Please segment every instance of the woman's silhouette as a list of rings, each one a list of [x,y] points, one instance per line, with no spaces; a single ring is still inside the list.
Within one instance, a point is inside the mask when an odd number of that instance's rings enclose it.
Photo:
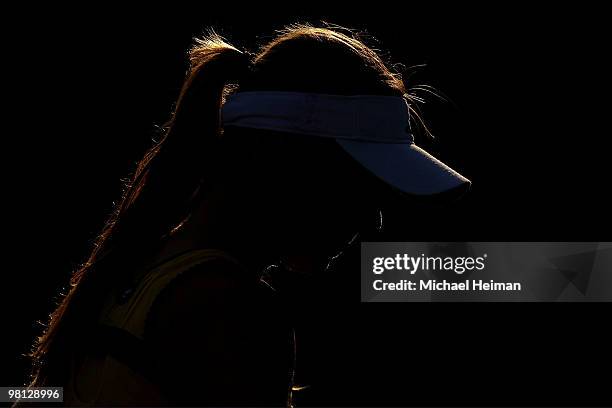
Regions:
[[[73,275],[69,291],[52,315],[47,329],[35,346],[33,385],[64,386],[67,405],[284,405],[290,402],[294,376],[294,336],[291,318],[281,289],[289,277],[323,273],[337,254],[379,223],[381,203],[388,194],[403,193],[406,198],[463,190],[470,182],[412,144],[409,120],[418,116],[401,78],[386,67],[377,54],[349,33],[323,28],[293,25],[253,55],[243,53],[214,35],[197,41],[189,54],[191,66],[164,136],[145,154],[86,262]]]

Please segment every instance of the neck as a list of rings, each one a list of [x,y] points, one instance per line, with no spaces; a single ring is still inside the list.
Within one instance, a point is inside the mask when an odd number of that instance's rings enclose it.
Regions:
[[[213,248],[226,251],[248,268],[255,271],[260,271],[265,267],[274,263],[281,263],[285,268],[301,275],[309,275],[323,271],[328,264],[330,254],[324,254],[314,248],[301,247],[293,250],[280,250],[276,244],[268,241],[263,225],[257,216],[246,212],[242,201],[221,191],[214,191],[207,193],[206,199],[202,200],[189,217],[172,235],[159,256],[166,257],[188,250],[198,248]]]
[[[266,245],[257,238],[255,229],[241,220],[240,213],[234,209],[228,197],[220,192],[210,192],[194,209],[191,214],[170,236],[159,255],[163,259],[191,249],[202,248],[213,248],[226,251],[248,268],[254,270],[260,270],[267,264],[271,262],[272,255]]]

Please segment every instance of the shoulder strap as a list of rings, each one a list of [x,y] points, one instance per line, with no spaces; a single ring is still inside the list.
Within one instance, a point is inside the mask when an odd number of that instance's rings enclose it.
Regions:
[[[143,340],[145,325],[150,309],[158,295],[175,279],[183,273],[201,264],[212,261],[222,260],[233,263],[242,268],[239,262],[223,251],[212,249],[198,249],[184,253],[158,265],[147,272],[132,286],[112,295],[99,321],[103,325],[117,328],[127,332],[139,339]]]

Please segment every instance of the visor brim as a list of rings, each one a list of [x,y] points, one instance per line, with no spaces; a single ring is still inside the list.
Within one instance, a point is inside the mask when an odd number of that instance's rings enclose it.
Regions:
[[[405,193],[417,195],[432,195],[455,189],[461,186],[469,187],[472,182],[421,148],[411,143],[374,143],[341,139],[336,139],[337,143],[351,156],[372,173],[388,184]]]

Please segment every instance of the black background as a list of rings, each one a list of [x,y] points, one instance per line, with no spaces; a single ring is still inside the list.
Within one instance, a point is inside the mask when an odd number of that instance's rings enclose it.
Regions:
[[[11,56],[4,61],[8,117],[4,120],[2,165],[5,181],[5,249],[2,287],[4,340],[0,363],[0,385],[21,385],[26,379],[26,359],[21,357],[39,329],[34,322],[52,310],[52,299],[84,255],[121,190],[120,178],[126,176],[169,114],[187,68],[185,54],[193,37],[212,25],[238,47],[250,47],[267,39],[286,23],[323,20],[369,32],[394,61],[408,66],[427,64],[414,75],[414,81],[429,84],[447,94],[452,104],[429,99],[424,113],[437,137],[435,141],[420,139],[422,144],[473,180],[473,191],[443,216],[451,214],[460,221],[437,227],[435,237],[413,236],[409,239],[461,240],[592,241],[610,239],[609,130],[601,124],[609,116],[603,62],[607,47],[602,10],[582,8],[535,8],[533,4],[449,5],[442,2],[389,4],[280,6],[226,2],[214,6],[185,3],[165,6],[29,7],[5,13],[4,19],[19,23],[3,35]],[[608,304],[359,304],[357,287],[354,301],[330,306],[318,328],[321,334],[306,353],[315,380],[304,401],[305,405],[514,405],[607,405],[611,399],[605,377],[611,363]]]

